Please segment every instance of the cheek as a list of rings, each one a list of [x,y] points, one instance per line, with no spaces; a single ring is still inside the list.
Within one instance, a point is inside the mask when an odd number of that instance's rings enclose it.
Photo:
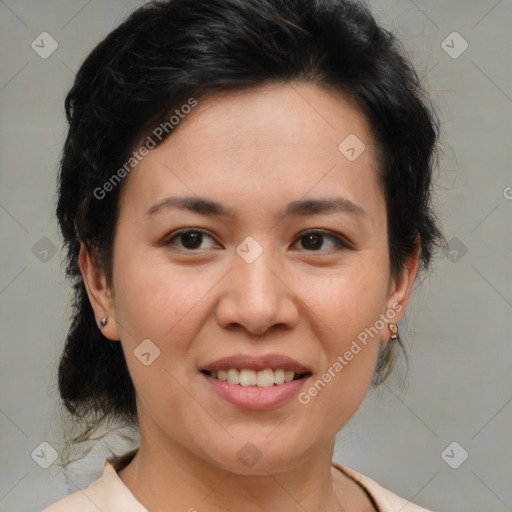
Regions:
[[[387,268],[379,262],[365,261],[367,256],[356,256],[353,263],[340,268],[337,272],[321,275],[309,275],[303,276],[303,281],[299,286],[303,291],[302,298],[305,304],[311,305],[311,309],[336,336],[339,344],[357,336],[361,331],[374,325],[382,312],[386,302],[388,282],[388,275]]]
[[[225,272],[211,269],[200,270],[196,267],[180,267],[170,264],[165,256],[151,261],[134,258],[119,264],[117,286],[119,300],[116,305],[116,316],[121,318],[120,332],[127,365],[139,398],[151,410],[161,409],[171,413],[182,410],[183,405],[190,408],[190,403],[180,384],[186,382],[195,371],[193,354],[196,340],[200,334],[207,315],[211,314],[212,306],[209,296]],[[159,355],[148,366],[136,356],[149,351],[152,361],[154,353]],[[152,344],[142,352],[141,343],[148,338]]]
[[[346,266],[327,276],[312,276],[302,289],[309,290],[304,296],[305,302],[311,305],[309,317],[312,325],[316,325],[316,336],[322,343],[324,355],[322,359],[322,371],[316,382],[304,395],[304,402],[313,401],[310,405],[315,415],[330,415],[330,411],[336,411],[336,423],[347,421],[362,401],[372,380],[376,364],[380,342],[379,333],[383,326],[380,316],[386,301],[388,280],[387,268],[378,260],[369,255],[358,255],[357,264]]]
[[[323,350],[322,365],[320,371],[298,397],[299,403],[303,405],[304,418],[318,418],[319,422],[330,427],[329,433],[335,433],[349,420],[358,408],[366,395],[375,371],[380,343],[378,324],[384,303],[386,284],[380,272],[375,269],[364,274],[347,272],[327,280],[323,287],[317,278],[315,292],[311,296],[315,303],[309,314],[310,324],[316,326],[315,336],[321,342]]]
[[[164,340],[174,329],[183,329],[182,320],[188,316],[212,287],[216,281],[212,273],[205,273],[191,268],[186,268],[172,265],[162,256],[149,258],[143,254],[138,257],[134,255],[127,259],[117,262],[116,275],[114,284],[116,291],[116,315],[122,324],[120,328],[125,333],[125,339],[153,337],[157,340]]]
[[[164,258],[149,258],[133,256],[117,263],[115,285],[117,297],[115,317],[120,319],[120,333],[127,366],[137,392],[137,399],[147,414],[154,417],[157,424],[166,424],[169,417],[177,414],[201,417],[201,410],[195,411],[194,404],[181,385],[187,381],[188,371],[187,363],[191,345],[201,327],[200,314],[204,313],[201,300],[216,281],[213,276],[204,275],[193,270],[170,265]],[[148,339],[152,341],[143,351],[139,349],[143,341]],[[143,353],[151,354],[144,362]]]

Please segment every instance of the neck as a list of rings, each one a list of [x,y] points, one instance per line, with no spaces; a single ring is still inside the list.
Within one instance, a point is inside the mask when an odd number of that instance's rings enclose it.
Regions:
[[[340,505],[333,483],[331,462],[334,440],[288,469],[278,473],[272,473],[265,471],[261,473],[239,474],[224,470],[217,465],[196,456],[181,446],[167,441],[165,445],[150,438],[153,442],[144,442],[145,438],[142,434],[140,447],[132,462],[118,473],[120,478],[140,503],[153,512],[161,512],[171,510],[180,510],[194,512],[206,509],[212,512],[220,512],[228,509],[249,512],[259,512],[271,510],[279,510],[285,512],[323,512],[327,511],[340,512],[346,509]]]

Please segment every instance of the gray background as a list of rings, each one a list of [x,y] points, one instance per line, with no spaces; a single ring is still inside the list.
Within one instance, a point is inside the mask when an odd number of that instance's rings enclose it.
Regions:
[[[442,155],[437,181],[437,199],[442,225],[451,252],[440,252],[435,271],[416,290],[401,330],[406,335],[411,361],[407,384],[402,386],[398,375],[378,391],[372,391],[349,424],[340,432],[334,459],[369,476],[408,499],[437,511],[512,511],[512,428],[511,330],[512,326],[511,228],[512,210],[511,136],[512,100],[511,31],[512,1],[374,0],[371,4],[379,21],[399,34],[441,112],[443,132]],[[44,440],[60,451],[61,447],[55,373],[67,326],[69,290],[59,263],[63,255],[54,217],[56,171],[65,131],[63,99],[83,58],[125,15],[142,2],[103,0],[0,0],[1,67],[0,92],[1,113],[0,262],[1,367],[0,396],[0,511],[36,511],[97,478],[102,471],[104,448],[100,445],[86,461],[76,465],[73,475],[65,477],[56,464],[42,470],[30,456]],[[43,60],[31,47],[31,42],[46,30],[60,45],[51,56]],[[440,45],[455,30],[470,44],[458,58],[453,58]],[[453,53],[461,48],[461,40],[447,39]],[[466,451],[470,455],[456,470],[451,467],[460,464]],[[117,442],[120,451],[131,446]],[[459,443],[444,452],[453,441]]]

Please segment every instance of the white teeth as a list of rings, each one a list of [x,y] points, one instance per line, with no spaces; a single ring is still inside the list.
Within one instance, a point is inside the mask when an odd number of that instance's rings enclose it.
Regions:
[[[266,370],[255,372],[256,376],[256,386],[263,388],[270,387],[274,385],[275,381],[274,371],[270,369],[266,369]]]
[[[283,384],[285,381],[285,371],[282,369],[277,369],[279,370],[274,370],[274,376],[276,385],[277,384]]]
[[[227,372],[227,381],[231,384],[238,384],[240,383],[239,374],[238,370],[234,369],[229,369]]]
[[[243,369],[239,371],[240,385],[245,386],[252,386],[256,385],[257,379],[256,372],[252,370],[247,369]]]
[[[256,371],[249,369],[244,369],[240,370],[234,369],[230,369],[226,370],[211,371],[211,376],[219,380],[227,382],[234,385],[251,386],[257,386],[263,388],[270,387],[292,381],[296,374],[290,370],[278,369],[274,370],[270,369],[266,369],[261,371]]]

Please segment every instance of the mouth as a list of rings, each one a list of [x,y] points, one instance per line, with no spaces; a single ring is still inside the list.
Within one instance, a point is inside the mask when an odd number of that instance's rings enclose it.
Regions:
[[[304,372],[300,373],[292,370],[286,370],[283,368],[274,369],[268,368],[263,370],[257,371],[247,368],[242,369],[232,368],[225,370],[216,370],[212,371],[204,370],[200,372],[218,381],[227,382],[232,385],[237,385],[245,387],[253,387],[266,388],[280,385],[309,377],[312,372]]]
[[[198,369],[208,385],[207,389],[211,390],[222,399],[241,409],[262,410],[278,407],[290,402],[312,375],[311,369],[291,358],[280,354],[269,354],[257,356],[253,356],[246,354],[239,354],[220,359]]]

